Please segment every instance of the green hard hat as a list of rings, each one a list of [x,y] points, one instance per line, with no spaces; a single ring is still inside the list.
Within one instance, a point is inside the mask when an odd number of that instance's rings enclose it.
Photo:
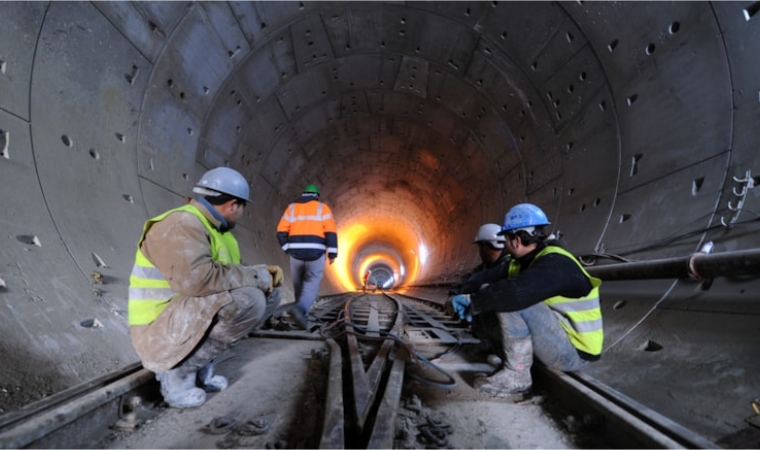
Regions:
[[[306,186],[303,191],[305,193],[313,193],[318,194],[320,193],[318,188],[317,186],[313,184],[310,184]]]

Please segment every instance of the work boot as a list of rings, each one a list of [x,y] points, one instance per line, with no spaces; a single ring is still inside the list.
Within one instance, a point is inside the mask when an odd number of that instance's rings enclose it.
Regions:
[[[156,379],[160,382],[161,388],[161,393],[166,403],[175,408],[188,408],[202,405],[206,400],[206,392],[202,389],[196,387],[196,372],[187,372],[182,370],[182,368],[176,368],[168,371],[156,373]]]
[[[197,380],[200,387],[206,392],[217,392],[226,389],[228,385],[228,381],[225,376],[218,375],[214,375],[214,362],[209,362],[197,372]]]
[[[502,369],[490,376],[481,375],[474,380],[474,387],[483,394],[510,399],[517,401],[521,400],[529,393],[532,386],[532,380],[530,371],[533,360],[532,342],[531,336],[520,338],[513,338],[505,343],[505,352],[506,360]]]
[[[304,313],[298,305],[293,305],[290,309],[290,314],[298,328],[305,331],[308,327],[308,319],[306,313]]]

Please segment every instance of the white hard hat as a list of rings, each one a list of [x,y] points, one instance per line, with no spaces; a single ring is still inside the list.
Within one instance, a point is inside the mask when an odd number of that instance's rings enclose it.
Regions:
[[[497,249],[503,249],[505,245],[505,237],[498,235],[502,228],[500,225],[489,223],[490,224],[485,224],[480,227],[473,243],[484,242],[488,242],[493,247]]]
[[[249,202],[249,189],[248,182],[240,173],[233,169],[226,167],[217,167],[206,172],[193,189],[193,192],[207,196],[217,196],[221,194],[227,194]]]

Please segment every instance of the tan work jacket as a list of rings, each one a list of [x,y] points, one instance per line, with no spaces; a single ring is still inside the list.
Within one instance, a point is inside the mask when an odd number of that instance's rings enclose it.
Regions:
[[[245,287],[256,287],[267,293],[271,285],[271,277],[265,265],[247,266],[240,264],[223,265],[212,259],[208,232],[195,214],[181,211],[171,214],[151,227],[146,233],[140,250],[165,277],[174,292],[178,293],[155,322],[148,325],[130,326],[130,332],[135,349],[147,369],[156,372],[169,370],[187,356],[201,340],[217,312],[232,301],[229,290]],[[199,209],[214,227],[220,224],[202,204],[194,200],[190,203]]]

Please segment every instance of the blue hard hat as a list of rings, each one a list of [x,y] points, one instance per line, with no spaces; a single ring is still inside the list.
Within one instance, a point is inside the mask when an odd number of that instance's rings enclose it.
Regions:
[[[513,206],[507,213],[504,219],[504,224],[499,234],[502,235],[511,231],[533,227],[548,225],[550,224],[546,215],[540,208],[533,204],[527,203],[524,203]]]

